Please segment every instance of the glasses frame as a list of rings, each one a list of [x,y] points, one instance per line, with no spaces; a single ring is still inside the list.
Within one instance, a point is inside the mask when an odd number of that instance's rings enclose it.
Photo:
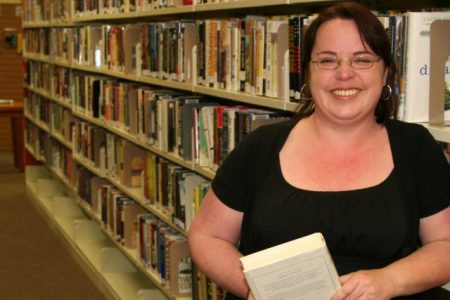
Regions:
[[[379,57],[375,59],[375,58],[370,57],[370,61],[371,61],[370,65],[366,67],[355,67],[353,64],[355,59],[362,58],[358,56],[354,56],[349,59],[342,59],[332,58],[335,59],[337,64],[335,67],[331,68],[324,68],[319,65],[320,62],[317,60],[311,60],[310,62],[315,64],[318,69],[325,70],[335,70],[339,68],[341,66],[342,62],[346,62],[352,69],[357,70],[361,70],[368,69],[372,68],[375,64],[381,60],[381,58]]]

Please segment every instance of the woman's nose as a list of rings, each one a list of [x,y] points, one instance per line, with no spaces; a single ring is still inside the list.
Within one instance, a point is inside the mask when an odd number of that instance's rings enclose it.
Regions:
[[[346,60],[342,60],[336,70],[336,72],[339,77],[340,78],[344,79],[351,78],[354,74],[355,70],[353,68],[350,64],[350,61]]]

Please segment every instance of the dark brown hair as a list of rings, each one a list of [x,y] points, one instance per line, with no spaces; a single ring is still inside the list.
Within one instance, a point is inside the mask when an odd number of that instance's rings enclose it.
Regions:
[[[360,34],[361,38],[370,49],[383,60],[388,72],[386,84],[390,86],[392,92],[390,97],[386,100],[386,92],[382,92],[375,112],[375,116],[378,123],[384,123],[388,118],[395,117],[398,109],[398,96],[395,91],[397,87],[398,79],[396,67],[391,54],[390,42],[385,28],[374,14],[367,8],[359,4],[351,2],[340,2],[333,6],[325,9],[321,12],[309,26],[305,32],[302,42],[301,59],[301,83],[308,83],[309,79],[309,67],[311,59],[311,53],[314,46],[317,32],[321,25],[328,21],[335,19],[354,20]],[[294,117],[299,119],[311,115],[314,110],[314,105],[313,101],[307,101],[300,106],[297,113]]]

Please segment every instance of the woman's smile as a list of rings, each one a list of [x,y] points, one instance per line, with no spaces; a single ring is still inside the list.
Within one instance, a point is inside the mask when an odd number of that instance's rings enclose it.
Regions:
[[[337,96],[341,96],[346,97],[353,96],[357,94],[361,91],[360,89],[352,88],[350,89],[334,89],[330,92],[333,92],[331,93]]]

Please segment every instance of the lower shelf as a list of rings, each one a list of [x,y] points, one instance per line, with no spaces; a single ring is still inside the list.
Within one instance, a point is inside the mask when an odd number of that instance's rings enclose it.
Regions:
[[[52,177],[51,173],[43,166],[27,166],[25,175],[27,195],[46,217],[50,224],[62,237],[72,254],[96,285],[108,299],[167,300],[166,296],[152,284],[150,280],[132,264],[128,260],[125,256],[101,230],[96,222],[88,218],[76,203],[76,199],[64,186],[58,179]]]

